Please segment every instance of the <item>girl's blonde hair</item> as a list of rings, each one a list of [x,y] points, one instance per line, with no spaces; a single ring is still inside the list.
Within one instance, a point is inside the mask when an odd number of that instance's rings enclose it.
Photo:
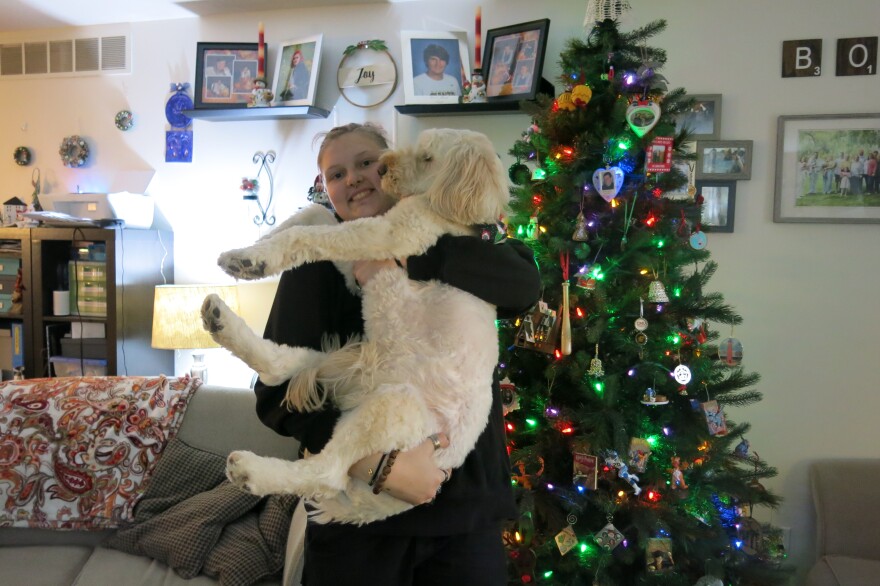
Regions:
[[[362,133],[371,139],[379,146],[384,149],[389,148],[389,143],[384,130],[381,126],[368,122],[363,124],[355,123],[351,123],[335,127],[327,132],[320,133],[316,135],[313,144],[319,140],[322,141],[317,153],[317,162],[319,169],[321,166],[321,161],[327,146],[337,139],[351,133],[356,132]]]

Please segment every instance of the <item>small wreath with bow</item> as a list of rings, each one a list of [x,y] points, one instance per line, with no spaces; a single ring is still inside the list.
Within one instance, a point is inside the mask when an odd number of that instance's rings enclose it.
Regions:
[[[72,135],[63,140],[59,151],[63,164],[68,167],[75,168],[83,166],[86,162],[89,156],[89,147],[85,140],[77,135]]]

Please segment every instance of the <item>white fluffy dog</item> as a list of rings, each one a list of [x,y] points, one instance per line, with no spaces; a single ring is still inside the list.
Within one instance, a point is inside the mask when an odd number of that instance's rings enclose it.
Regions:
[[[319,454],[295,462],[266,458],[247,452],[233,452],[226,461],[229,480],[253,494],[294,493],[312,500],[316,520],[363,524],[399,513],[413,506],[385,494],[374,495],[366,483],[348,477],[350,465],[370,454],[413,448],[434,432],[447,432],[451,445],[434,453],[438,468],[460,467],[485,427],[492,402],[491,384],[498,357],[495,307],[459,289],[437,282],[412,282],[403,269],[382,270],[363,287],[365,338],[328,353],[276,344],[260,338],[216,296],[207,297],[202,309],[203,323],[214,339],[256,370],[265,384],[279,384],[291,378],[285,402],[301,410],[317,409],[329,395],[343,413],[329,442]],[[487,136],[468,130],[432,129],[421,133],[416,148],[385,152],[380,161],[388,167],[381,188],[399,200],[385,215],[337,223],[331,213],[313,207],[293,217],[251,247],[222,253],[218,262],[228,274],[247,279],[258,278],[312,261],[331,260],[351,279],[351,260],[401,258],[423,253],[444,234],[472,235],[476,224],[494,224],[505,211],[509,196],[506,173]]]

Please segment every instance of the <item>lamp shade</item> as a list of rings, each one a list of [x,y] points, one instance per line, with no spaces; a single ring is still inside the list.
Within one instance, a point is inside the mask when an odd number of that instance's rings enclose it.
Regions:
[[[220,347],[203,328],[201,317],[201,307],[206,296],[212,293],[217,294],[235,313],[239,310],[237,286],[205,285],[161,285],[155,287],[151,347],[161,349],[192,349],[213,348]]]

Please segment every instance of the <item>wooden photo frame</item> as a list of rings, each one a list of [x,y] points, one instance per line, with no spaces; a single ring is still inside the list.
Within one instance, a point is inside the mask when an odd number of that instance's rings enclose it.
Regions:
[[[273,105],[298,106],[314,106],[321,59],[321,53],[323,33],[302,38],[281,42],[278,49],[274,76],[272,85],[274,94]]]
[[[711,180],[696,180],[697,193],[702,196],[701,215],[700,223],[705,232],[723,232],[732,233],[734,229],[736,186],[736,181],[730,180],[717,181]]]
[[[676,134],[685,129],[689,130],[688,140],[716,140],[720,139],[722,102],[722,94],[699,94],[686,96],[689,99],[694,100],[693,106],[686,112],[676,116]]]
[[[405,104],[441,104],[458,103],[461,99],[465,85],[470,79],[467,33],[462,31],[401,31],[403,61],[402,72],[405,100]]]
[[[485,42],[485,55],[482,61],[488,101],[508,101],[533,100],[537,94],[541,83],[550,19],[543,19],[499,28],[487,30]]]
[[[696,179],[722,180],[748,180],[751,176],[753,141],[749,140],[731,140],[729,141],[697,141],[696,146],[697,159],[696,172]]]
[[[194,88],[194,105],[195,109],[230,108],[243,108],[247,106],[252,96],[253,82],[257,74],[258,58],[258,43],[242,43],[198,42],[196,54],[196,74]]]
[[[880,113],[865,114],[811,115],[779,116],[777,128],[776,168],[773,222],[838,223],[880,223],[880,176],[876,173],[880,164],[880,152],[876,149],[880,142]],[[874,170],[873,177],[868,173],[871,166]]]

